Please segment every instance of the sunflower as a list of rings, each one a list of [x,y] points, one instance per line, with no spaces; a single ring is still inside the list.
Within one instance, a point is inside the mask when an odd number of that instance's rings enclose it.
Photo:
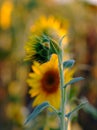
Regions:
[[[26,55],[25,59],[28,60],[32,61],[37,60],[35,61],[43,62],[48,61],[51,54],[50,55],[49,48],[50,50],[49,45],[49,39],[47,38],[54,39],[57,43],[61,37],[66,34],[67,34],[67,24],[65,21],[65,28],[64,26],[62,27],[61,23],[52,16],[51,16],[47,18],[43,16],[39,18],[36,22],[31,28],[31,36],[30,36],[28,41],[25,46]],[[67,42],[67,37],[65,37],[63,42],[66,44]]]
[[[65,26],[62,26],[62,23],[58,20],[53,17],[54,16],[49,16],[48,18],[44,16],[43,16],[39,18],[36,22],[31,28],[31,31],[32,33],[37,35],[38,36],[42,34],[44,34],[51,37],[51,38],[56,40],[58,43],[58,41],[60,38],[61,37],[66,34],[67,36],[68,23],[69,22],[65,21]],[[68,38],[64,39],[67,40],[67,39]]]
[[[28,60],[32,62],[35,61],[39,61],[37,62],[43,63],[49,60],[50,56],[49,52],[50,54],[49,47],[46,45],[48,45],[48,41],[45,40],[44,36],[40,36],[39,38],[39,36],[31,35],[29,38],[29,40],[26,44],[25,48],[26,52],[26,55],[25,60]]]
[[[44,102],[45,101],[47,101],[57,109],[59,109],[60,105],[60,95],[61,97],[60,88],[60,79],[58,65],[58,58],[56,54],[53,54],[50,59],[51,60],[45,63],[41,64],[37,63],[39,62],[34,62],[33,66],[32,67],[33,71],[34,72],[29,74],[29,77],[27,81],[28,85],[32,88],[29,91],[29,92],[31,96],[32,97],[36,96],[35,97],[33,104],[34,107]],[[71,78],[72,75],[69,74],[69,77],[67,71],[66,70],[66,76],[65,74],[66,80],[66,82],[70,80],[71,80],[72,76]]]

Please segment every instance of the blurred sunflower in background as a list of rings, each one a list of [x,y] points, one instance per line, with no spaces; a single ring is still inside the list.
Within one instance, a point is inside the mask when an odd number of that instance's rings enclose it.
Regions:
[[[67,35],[68,29],[68,22],[65,22],[63,26],[62,23],[54,18],[55,17],[51,16],[47,18],[43,16],[39,18],[36,22],[31,28],[31,34],[28,40],[28,41],[25,46],[26,55],[25,60],[33,61],[34,60],[38,61],[43,63],[44,62],[48,61],[50,59],[50,55],[54,52],[50,52],[50,44],[49,46],[50,40],[54,40],[58,43],[60,39],[63,35]],[[64,48],[65,46],[66,48],[66,46],[68,42],[68,38],[66,36],[63,41]]]
[[[9,118],[11,120],[13,120],[11,121],[19,125],[23,125],[25,119],[28,113],[27,109],[26,108],[26,107],[21,104],[17,103],[9,102],[7,105],[6,114],[8,119]]]
[[[41,16],[31,28],[31,32],[36,35],[39,36],[43,34],[44,34],[51,37],[51,38],[56,40],[58,43],[58,41],[60,38],[61,37],[64,35],[67,35],[68,23],[66,20],[63,26],[60,20],[59,22],[59,20],[54,18],[53,16],[49,16],[48,18],[44,16]],[[68,38],[64,39],[67,40],[67,39]],[[67,42],[66,40],[65,42]]]
[[[41,64],[37,62],[34,62],[33,66],[32,67],[33,71],[34,72],[29,74],[29,78],[27,80],[28,85],[32,88],[29,91],[30,94],[32,98],[33,97],[35,96],[35,101],[34,99],[33,105],[34,107],[44,102],[45,101],[47,101],[57,109],[61,108],[60,107],[60,79],[58,67],[58,58],[56,54],[53,54],[51,57],[50,61],[49,61],[45,63]],[[68,69],[66,69],[66,74],[64,71],[65,78],[66,78],[65,82],[67,82],[71,80],[73,75],[72,71],[71,71]]]
[[[10,28],[12,20],[11,22],[12,19],[10,18],[12,17],[13,5],[12,1],[8,0],[10,1],[4,1],[1,8],[0,13],[0,24],[1,28],[5,30],[9,28]]]
[[[42,63],[48,61],[50,57],[50,53],[49,46],[44,46],[47,44],[48,45],[49,44],[49,40],[47,40],[46,41],[45,36],[39,36],[41,37],[37,36],[33,36],[33,34],[29,39],[29,40],[26,45],[25,47],[26,53],[26,55],[25,60],[29,60],[29,61],[33,62],[34,60],[39,62]]]

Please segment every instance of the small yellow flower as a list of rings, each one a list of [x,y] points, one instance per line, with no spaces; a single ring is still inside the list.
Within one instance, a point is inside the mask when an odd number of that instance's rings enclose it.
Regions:
[[[56,54],[53,54],[50,60],[51,61],[45,62],[47,63],[39,64],[38,62],[34,62],[33,66],[32,67],[33,71],[34,72],[29,74],[29,77],[27,81],[29,85],[31,88],[29,92],[32,98],[33,97],[35,96],[35,99],[33,103],[33,106],[36,106],[44,102],[45,101],[47,101],[57,109],[59,109],[60,105],[60,101],[61,97],[59,96],[61,96],[60,89],[60,79],[58,65],[58,58]],[[65,76],[66,80],[65,80],[66,82],[70,80],[71,80],[72,77],[70,75],[68,76],[69,73],[66,73]]]
[[[62,26],[61,23],[52,16],[47,18],[43,16],[39,18],[36,22],[31,28],[31,36],[30,36],[28,41],[25,46],[26,55],[25,60],[28,60],[33,61],[33,60],[41,62],[45,62],[49,60],[49,43],[50,42],[46,41],[44,36],[46,36],[56,41],[57,42],[59,42],[59,40],[62,36],[66,34],[67,36],[68,25],[67,27],[67,22],[63,24],[65,24],[65,26]],[[65,46],[68,42],[67,41],[68,39],[69,38],[65,37],[63,42]]]

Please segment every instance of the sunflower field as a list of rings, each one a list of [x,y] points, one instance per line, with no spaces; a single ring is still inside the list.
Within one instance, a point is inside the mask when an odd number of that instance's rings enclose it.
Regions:
[[[97,1],[89,0],[0,0],[0,130],[97,130]]]

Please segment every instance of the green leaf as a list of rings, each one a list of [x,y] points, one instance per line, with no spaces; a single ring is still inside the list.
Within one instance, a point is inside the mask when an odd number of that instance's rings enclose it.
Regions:
[[[62,42],[65,36],[66,38],[66,35],[65,35],[63,35],[59,42],[60,47],[62,43]]]
[[[63,63],[63,68],[69,68],[73,66],[75,62],[74,60],[69,60],[64,62]]]
[[[69,113],[64,116],[68,118],[69,118],[75,113],[82,108],[89,102],[87,101],[85,101],[83,102],[70,112]]]
[[[35,108],[33,112],[29,115],[24,124],[26,125],[26,124],[32,120],[42,111],[49,106],[49,103],[47,102],[45,102],[41,104]]]
[[[97,109],[89,103],[84,107],[84,111],[85,111],[90,114],[96,119],[97,119]]]
[[[85,79],[82,77],[76,77],[78,78],[74,78],[68,82],[68,83],[64,85],[64,88],[67,87],[67,86],[79,81]]]
[[[61,50],[59,46],[55,41],[51,40],[50,41],[50,47],[51,53],[54,53],[59,54]]]
[[[50,106],[52,110],[58,115],[59,115],[59,111],[56,110],[58,109],[56,109],[51,105],[49,103],[49,108]]]

